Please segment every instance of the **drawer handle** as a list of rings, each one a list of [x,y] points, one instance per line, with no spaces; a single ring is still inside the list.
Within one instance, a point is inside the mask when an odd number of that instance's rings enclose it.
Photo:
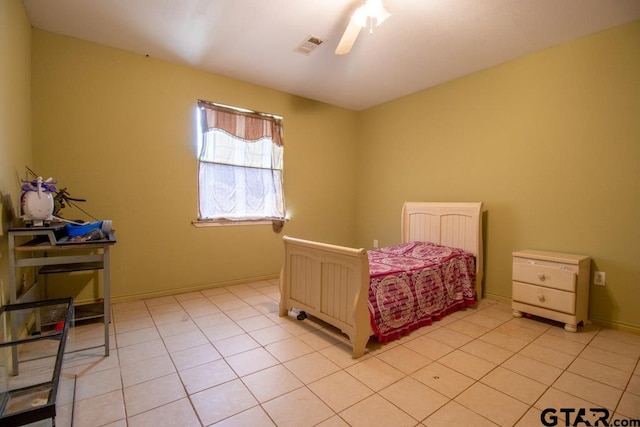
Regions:
[[[540,302],[544,302],[545,300],[545,298],[543,294],[538,294],[538,296],[537,296]]]
[[[546,280],[546,276],[542,273],[538,274],[538,277],[540,281],[544,282]]]

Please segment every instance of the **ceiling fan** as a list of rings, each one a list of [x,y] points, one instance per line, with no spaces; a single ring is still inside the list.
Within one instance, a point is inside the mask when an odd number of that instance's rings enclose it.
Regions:
[[[378,26],[391,15],[384,7],[381,0],[366,0],[364,4],[359,7],[355,10],[343,35],[335,51],[336,54],[341,55],[348,53],[351,49],[356,40],[360,30],[368,25],[372,34],[373,30],[373,21]]]

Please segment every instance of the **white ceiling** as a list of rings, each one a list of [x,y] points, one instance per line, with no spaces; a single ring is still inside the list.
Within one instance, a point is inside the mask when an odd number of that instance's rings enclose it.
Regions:
[[[618,25],[640,19],[640,0],[383,0],[386,9],[393,15],[371,33],[362,30],[351,52],[343,57],[333,54],[351,14],[365,0],[24,0],[29,19],[34,27],[181,64],[355,110],[365,109],[477,71],[491,66]],[[294,51],[310,35],[323,39],[324,43],[308,56]]]

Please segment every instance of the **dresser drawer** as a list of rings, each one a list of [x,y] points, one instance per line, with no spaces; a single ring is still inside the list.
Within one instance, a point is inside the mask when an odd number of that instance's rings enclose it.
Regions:
[[[575,295],[574,293],[514,281],[513,284],[513,300],[532,305],[570,314],[575,314]]]
[[[572,271],[542,265],[522,263],[513,263],[513,281],[525,282],[550,288],[573,292],[576,290],[576,273]]]

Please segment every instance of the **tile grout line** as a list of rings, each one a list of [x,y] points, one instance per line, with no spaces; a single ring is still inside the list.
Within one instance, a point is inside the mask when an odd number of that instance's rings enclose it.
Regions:
[[[512,354],[506,359],[499,363],[495,363],[489,360],[489,362],[496,365],[477,379],[471,378],[474,382],[452,398],[447,397],[447,402],[435,409],[423,420],[418,420],[418,424],[425,422],[428,418],[453,401],[465,391],[474,385],[480,383],[495,390],[521,402],[528,406],[528,408],[520,417],[517,421],[521,421],[526,415],[540,400],[548,390],[552,389],[562,375],[567,372],[571,372],[569,369],[575,362],[585,351],[597,336],[599,336],[602,330],[600,329],[585,343],[581,343],[583,347],[578,354],[575,355],[568,353],[572,358],[570,362],[565,367],[560,370],[560,374],[553,380],[550,385],[543,384],[545,387],[545,391],[531,404],[522,401],[515,397],[505,393],[505,392],[490,385],[480,382],[500,366],[509,371],[519,375],[523,375],[519,373],[503,366],[508,360],[510,360],[518,354],[524,357],[529,357],[522,354],[522,350],[533,343],[542,336],[546,334],[550,329],[548,328],[538,334],[536,338],[527,340],[527,344]],[[203,334],[207,339],[207,344],[211,345],[213,349],[217,352],[220,358],[215,360],[224,360],[244,386],[258,403],[251,408],[259,406],[261,409],[272,422],[276,423],[272,416],[267,412],[262,404],[287,394],[285,393],[264,402],[260,402],[257,397],[244,381],[244,377],[239,375],[226,361],[228,356],[224,356],[217,348],[215,344],[204,332],[201,326],[196,323],[195,319],[189,311],[182,305],[180,300],[172,296],[176,302],[187,315],[191,322],[193,322],[199,332]],[[163,343],[163,347],[171,362],[176,374],[182,385],[186,396],[189,400],[190,406],[201,425],[204,425],[200,415],[197,411],[191,399],[191,395],[187,392],[186,385],[183,381],[179,373],[180,372],[172,357],[164,337],[160,333],[159,324],[158,326],[156,317],[151,312],[145,302],[145,307],[150,318],[153,323],[155,329]],[[455,347],[449,352],[444,355],[439,356],[438,358],[429,362],[425,367],[442,359],[442,358],[456,350],[466,353],[465,354],[485,360],[484,358],[475,355],[461,348],[466,345],[476,341],[481,341],[485,344],[496,345],[489,342],[481,340],[481,338],[489,333],[494,331],[511,320],[511,319],[507,320],[502,320],[500,324],[475,337],[471,336],[471,341]],[[350,407],[359,403],[373,395],[377,395],[391,404],[411,418],[415,420],[407,411],[390,401],[385,399],[380,393],[383,390],[406,378],[411,378],[416,372],[408,373],[398,370],[403,374],[400,378],[385,386],[380,390],[376,391],[372,389],[364,383],[362,384],[372,391],[371,395],[352,404]],[[258,342],[259,347],[276,359],[278,363],[272,366],[280,366],[284,368],[300,381],[303,385],[295,389],[296,390],[304,388],[317,397],[320,401],[324,402],[320,396],[315,394],[308,386],[312,383],[307,384],[295,375],[295,373],[288,368],[283,361],[276,357],[267,349],[268,345]],[[205,298],[226,316],[238,327],[242,330],[242,333],[232,336],[237,336],[246,334],[252,337],[249,331],[245,329],[238,323],[238,319],[231,318],[226,311],[217,306],[215,302],[211,300],[210,296],[215,296],[213,295],[208,296],[199,291],[200,296],[192,299]],[[379,357],[386,352],[391,350],[396,347],[403,346],[407,343],[428,334],[428,333],[416,336],[413,340],[400,343],[396,346],[371,354],[371,358],[375,358],[384,363],[384,364],[396,369],[393,365]],[[614,412],[619,408],[622,399],[634,377],[634,374],[638,367],[639,362],[639,358],[636,357],[635,369],[631,373],[628,379],[620,397],[617,402]],[[124,380],[122,376],[122,372],[120,362],[120,355],[118,352],[118,367],[120,371],[120,382],[125,413],[125,423],[128,419],[126,409],[126,404],[124,400]],[[454,318],[446,324],[438,327],[438,329],[445,328],[449,325],[458,321],[463,321],[467,317],[475,313],[457,318]],[[338,365],[339,369],[337,372],[342,371],[349,375],[357,381],[362,382],[350,372],[346,369],[355,364],[351,364],[344,367]],[[241,296],[237,293],[226,290],[226,292],[249,305],[250,307],[255,308],[255,306],[245,301],[245,297]],[[346,422],[346,420],[337,412],[330,408],[333,415],[329,416],[325,421],[335,416]],[[320,352],[321,349],[312,348],[312,353],[316,353],[333,363],[326,355]],[[266,312],[256,309],[260,314],[256,316],[263,316],[270,318],[274,312]],[[114,321],[114,343],[117,349],[120,349],[116,335],[115,320]],[[595,381],[601,384],[608,385],[592,378],[586,377],[579,373],[572,372],[574,374],[592,381]],[[250,288],[274,300],[269,294],[260,291],[254,287],[250,286]],[[476,412],[471,408],[467,408],[475,414],[489,420],[491,420]],[[417,382],[441,394],[443,394],[420,381],[419,381]],[[231,415],[225,419],[233,417],[249,409],[246,409],[235,414]],[[293,332],[292,336],[297,338],[302,334]],[[481,311],[496,305],[494,304],[483,307]],[[467,377],[467,375],[455,369],[452,369],[456,372]],[[331,373],[315,380],[314,382],[327,377]],[[537,362],[548,365],[546,362],[536,359]],[[255,372],[260,372],[271,367],[266,367]],[[300,355],[290,360],[294,360],[304,355]],[[522,376],[537,382],[537,380],[528,377]],[[404,346],[405,349],[412,351],[414,350]],[[279,322],[275,326],[279,326],[284,329]],[[450,327],[449,330],[460,333]],[[337,344],[333,343],[325,348],[336,345]],[[589,359],[585,359],[595,363],[599,363]],[[341,412],[346,410],[349,408],[341,409]],[[152,408],[147,411],[150,411],[158,408]],[[550,348],[545,345],[542,345],[543,347]],[[585,400],[579,396],[575,396],[576,397]],[[283,340],[273,341],[275,342],[279,342]],[[265,329],[263,328],[259,328],[256,330]],[[215,421],[220,423],[221,420]],[[272,286],[264,286],[268,288]],[[568,394],[573,396],[571,393],[566,393]],[[231,309],[227,309],[228,312]],[[243,351],[237,354],[243,353]],[[202,366],[200,364],[196,366]]]

